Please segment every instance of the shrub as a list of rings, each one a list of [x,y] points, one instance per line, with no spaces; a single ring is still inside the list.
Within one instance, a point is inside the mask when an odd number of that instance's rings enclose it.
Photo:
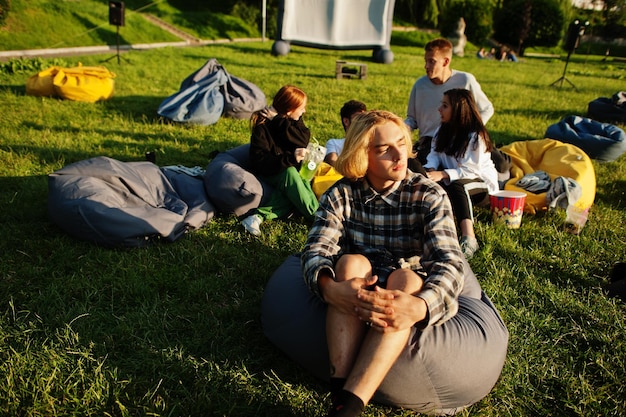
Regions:
[[[523,43],[524,47],[535,46],[546,47],[556,46],[562,37],[565,19],[564,13],[558,1],[556,0],[530,0],[531,9],[530,12],[530,27],[526,38]],[[525,15],[524,11],[527,6],[528,0],[511,0],[505,2],[502,7],[496,12],[494,20],[494,38],[499,42],[516,47],[520,45],[520,31],[514,28],[522,29],[524,27],[523,20]]]
[[[0,26],[4,25],[11,7],[11,0],[0,0]]]

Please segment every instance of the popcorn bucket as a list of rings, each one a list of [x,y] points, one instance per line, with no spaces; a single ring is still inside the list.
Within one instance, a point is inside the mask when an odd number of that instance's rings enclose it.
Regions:
[[[520,227],[526,197],[526,193],[521,192],[504,190],[505,191],[499,191],[490,195],[490,205],[494,223],[504,224],[511,229],[516,229]]]

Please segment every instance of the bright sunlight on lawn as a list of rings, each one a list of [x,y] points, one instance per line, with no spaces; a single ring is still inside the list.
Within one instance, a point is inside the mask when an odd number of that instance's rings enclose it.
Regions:
[[[155,115],[160,102],[178,90],[181,80],[214,57],[231,73],[255,83],[270,97],[282,84],[296,84],[310,95],[305,121],[319,141],[343,136],[338,111],[347,99],[361,99],[371,108],[388,109],[404,117],[410,88],[423,71],[423,48],[419,45],[393,46],[394,62],[388,65],[371,63],[371,51],[332,51],[294,47],[288,56],[277,58],[270,54],[271,42],[252,42],[126,53],[122,64],[107,63],[106,67],[117,74],[115,95],[109,100],[93,104],[26,96],[24,83],[33,70],[0,73],[0,101],[4,110],[0,123],[0,333],[0,415],[13,416],[113,415],[118,416],[316,416],[324,414],[327,387],[295,366],[264,338],[260,323],[260,302],[266,281],[287,256],[301,250],[307,231],[306,223],[279,220],[268,223],[261,238],[250,237],[233,217],[216,217],[207,226],[172,244],[160,243],[144,249],[109,250],[67,237],[47,216],[47,175],[70,163],[101,155],[124,161],[142,161],[147,151],[156,151],[158,165],[207,166],[212,154],[249,141],[248,121],[223,118],[210,127],[170,124]],[[500,311],[510,331],[509,353],[501,378],[490,395],[460,415],[485,416],[623,416],[626,412],[626,347],[625,304],[606,296],[603,289],[613,263],[626,260],[626,156],[612,163],[595,163],[598,190],[588,223],[579,236],[563,231],[564,212],[525,214],[520,229],[510,230],[494,225],[487,210],[478,211],[476,230],[482,248],[470,261],[484,289]],[[577,87],[549,85],[562,75],[564,60],[525,58],[518,64],[476,60],[470,52],[465,58],[454,58],[452,67],[474,73],[497,110],[487,127],[497,145],[542,138],[547,127],[569,114],[585,115],[588,101],[623,90],[626,64],[574,54],[566,75]],[[363,80],[335,80],[336,59],[367,63],[369,76]],[[415,413],[373,405],[367,407],[366,416],[411,416]],[[63,59],[64,64],[101,65],[108,55]]]

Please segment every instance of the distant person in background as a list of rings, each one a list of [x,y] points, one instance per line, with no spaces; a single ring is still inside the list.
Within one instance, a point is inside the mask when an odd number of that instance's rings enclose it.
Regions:
[[[444,92],[453,88],[463,88],[472,91],[478,107],[483,123],[487,123],[494,113],[494,107],[483,91],[480,85],[472,74],[451,69],[452,53],[452,44],[448,39],[438,38],[427,43],[425,47],[425,65],[426,75],[419,78],[412,87],[408,103],[407,115],[405,122],[411,130],[419,129],[419,139],[414,148],[418,153],[417,157],[421,164],[425,164],[427,155],[430,150],[430,142],[440,124],[440,117],[438,111]]]
[[[352,119],[355,115],[366,111],[367,109],[365,104],[357,100],[350,100],[343,105],[340,111],[341,122],[345,132],[347,131]],[[336,161],[343,148],[345,138],[340,139],[329,139],[326,143],[327,152],[324,161],[333,167]]]
[[[477,52],[476,54],[477,58],[482,59],[486,59],[487,57],[487,53],[484,47],[481,47]]]
[[[518,62],[518,59],[514,51],[504,46],[501,46],[495,56],[500,62],[505,61]]]

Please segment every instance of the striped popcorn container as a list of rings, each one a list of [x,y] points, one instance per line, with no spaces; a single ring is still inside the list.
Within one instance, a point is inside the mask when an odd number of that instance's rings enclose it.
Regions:
[[[526,193],[515,191],[503,190],[505,191],[499,191],[490,195],[490,205],[494,223],[498,223],[506,225],[509,229],[516,229],[520,227],[526,198]]]

